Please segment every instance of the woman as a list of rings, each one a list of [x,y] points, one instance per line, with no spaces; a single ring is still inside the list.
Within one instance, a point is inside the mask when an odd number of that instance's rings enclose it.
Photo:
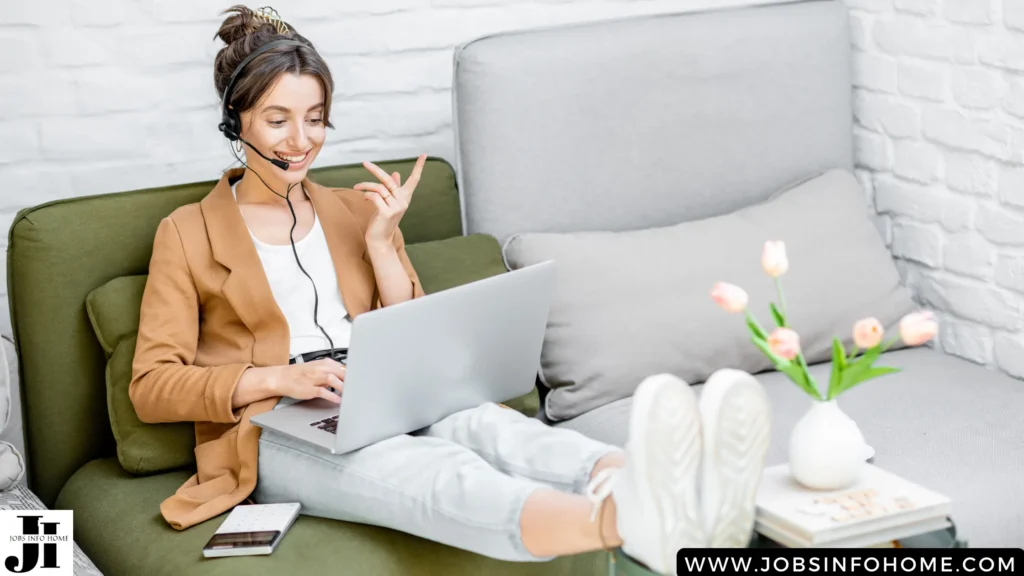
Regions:
[[[377,180],[346,189],[327,189],[305,177],[324,143],[334,85],[327,66],[310,43],[272,13],[235,6],[217,33],[226,45],[216,56],[214,80],[226,111],[222,130],[245,157],[243,168],[229,170],[204,200],[179,208],[159,224],[143,301],[130,395],[139,416],[145,422],[195,421],[197,473],[160,507],[165,520],[179,530],[211,518],[250,498],[260,503],[300,502],[306,514],[388,527],[499,559],[529,561],[618,546],[656,571],[675,573],[675,552],[682,547],[745,544],[750,534],[753,491],[764,449],[746,454],[757,466],[723,474],[715,459],[721,448],[712,438],[747,438],[759,431],[752,425],[734,422],[729,435],[720,434],[718,414],[735,401],[764,409],[763,394],[749,375],[725,371],[707,384],[715,405],[698,407],[690,387],[666,374],[645,380],[635,394],[627,450],[596,442],[574,431],[549,427],[510,409],[488,404],[452,415],[419,433],[392,438],[345,455],[334,455],[259,429],[248,420],[282,402],[320,398],[337,402],[344,389],[345,368],[331,351],[347,347],[352,317],[424,295],[398,226],[418,183],[426,157],[420,157],[406,181],[367,162],[366,168]],[[697,493],[701,459],[707,460],[702,477],[717,489]]]

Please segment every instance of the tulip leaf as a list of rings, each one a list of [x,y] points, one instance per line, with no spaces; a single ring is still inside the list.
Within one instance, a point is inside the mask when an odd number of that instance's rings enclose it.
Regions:
[[[828,394],[829,399],[833,398],[835,394],[838,390],[843,372],[846,366],[846,355],[843,347],[838,338],[833,338],[833,351],[832,366],[829,385]]]
[[[796,359],[802,371],[805,383],[809,390],[813,392],[812,395],[817,399],[822,400],[820,390],[817,383],[811,375],[803,353],[801,352],[797,355]]]
[[[864,354],[859,358],[848,363],[847,368],[851,369],[855,367],[861,367],[858,369],[864,369],[871,366],[878,358],[882,352],[881,347],[875,346],[875,347],[865,350]]]
[[[775,322],[778,327],[786,327],[786,321],[784,316],[779,310],[773,301],[772,303],[771,301],[770,306],[771,313]]]
[[[840,387],[836,396],[844,392],[865,381],[886,375],[899,372],[901,369],[890,367],[871,367],[855,374],[846,373],[842,380]]]
[[[763,341],[767,340],[768,337],[766,332],[752,315],[748,311],[746,314],[746,320],[748,328],[754,336]]]
[[[820,399],[820,395],[810,379],[805,367],[783,358],[772,352],[766,341],[752,338],[753,343],[772,361],[776,369],[785,374],[804,391],[816,399]],[[802,355],[797,358],[802,360]]]
[[[775,364],[776,368],[782,370],[784,365],[785,366],[791,365],[791,362],[779,356],[772,351],[767,343],[764,339],[752,338],[753,343]]]
[[[833,396],[830,391],[830,397],[836,397],[853,385],[862,381],[867,377],[863,376],[870,373],[874,374],[872,365],[878,358],[881,353],[881,348],[877,346],[866,351],[861,357],[847,365],[843,372],[837,390]],[[880,374],[869,376],[873,378]]]

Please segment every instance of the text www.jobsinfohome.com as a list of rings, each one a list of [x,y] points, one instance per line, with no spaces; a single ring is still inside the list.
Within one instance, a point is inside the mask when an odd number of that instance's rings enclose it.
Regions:
[[[836,574],[1009,574],[1024,573],[1024,550],[1018,549],[879,549],[875,550],[803,549],[685,549],[678,552],[677,571],[679,575],[730,574],[813,574],[817,576]]]

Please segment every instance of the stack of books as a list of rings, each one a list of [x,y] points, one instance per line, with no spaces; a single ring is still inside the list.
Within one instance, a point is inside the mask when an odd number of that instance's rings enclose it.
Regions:
[[[758,490],[755,523],[755,530],[765,537],[783,546],[791,548],[853,548],[892,547],[902,539],[950,527],[951,499],[867,463],[856,485],[837,491],[815,491],[802,486],[791,475],[787,464],[766,468]]]

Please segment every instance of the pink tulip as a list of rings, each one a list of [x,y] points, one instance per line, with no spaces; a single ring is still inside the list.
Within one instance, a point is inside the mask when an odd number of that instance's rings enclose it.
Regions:
[[[768,342],[769,347],[773,353],[785,359],[790,360],[796,357],[800,352],[800,343],[798,334],[794,331],[788,328],[777,328],[769,335]]]
[[[762,266],[764,270],[769,276],[778,277],[784,274],[788,269],[788,261],[784,242],[780,241],[769,241],[764,244],[762,259]]]
[[[854,342],[860,349],[869,349],[878,345],[881,341],[883,336],[884,330],[880,322],[876,318],[870,317],[861,320],[856,323],[853,330],[853,336]]]
[[[714,286],[711,292],[711,296],[718,305],[728,312],[733,313],[742,312],[746,308],[748,301],[748,294],[741,288],[734,285],[722,282],[718,282]]]
[[[899,324],[899,330],[900,336],[904,343],[910,346],[917,346],[925,343],[934,338],[938,331],[938,326],[933,313],[929,311],[922,311],[920,312],[910,313],[902,318]]]

